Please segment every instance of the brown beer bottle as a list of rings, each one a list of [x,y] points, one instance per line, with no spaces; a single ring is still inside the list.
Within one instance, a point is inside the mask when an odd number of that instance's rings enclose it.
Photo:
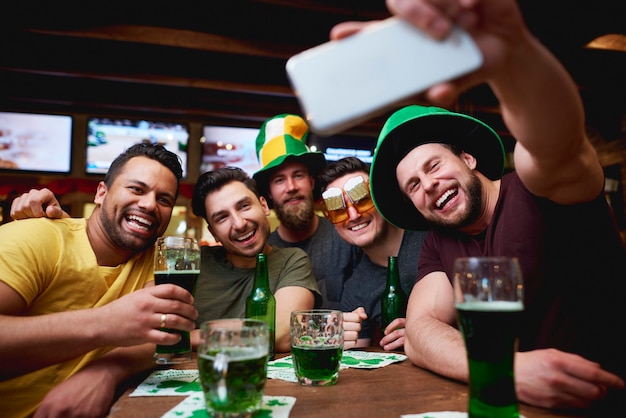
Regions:
[[[246,318],[262,320],[267,323],[269,332],[269,358],[274,359],[276,302],[275,298],[270,289],[269,284],[268,269],[266,255],[260,252],[257,257],[253,288],[246,300]]]
[[[397,256],[389,256],[388,261],[386,287],[381,298],[381,321],[382,331],[395,319],[399,317],[404,317],[406,314],[407,294],[401,289],[397,260]]]

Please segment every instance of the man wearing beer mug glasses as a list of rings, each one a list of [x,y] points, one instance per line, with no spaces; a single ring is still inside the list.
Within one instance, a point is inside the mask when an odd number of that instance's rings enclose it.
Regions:
[[[386,286],[389,255],[399,257],[399,273],[402,289],[408,294],[414,283],[417,272],[417,258],[425,235],[425,231],[409,231],[398,228],[386,221],[373,205],[368,182],[370,165],[356,157],[344,157],[327,165],[318,176],[322,192],[323,202],[322,208],[325,215],[334,225],[337,232],[343,240],[362,249],[364,253],[351,274],[344,283],[340,306],[343,311],[352,312],[359,308],[364,310],[367,317],[363,318],[357,346],[362,347],[379,344],[384,350],[397,350],[403,348],[405,333],[404,327],[405,323],[404,312],[385,327],[382,320],[381,299]]]
[[[322,194],[324,204],[322,208],[324,214],[334,225],[345,221],[349,219],[349,208],[353,208],[360,214],[372,209],[374,206],[369,190],[369,184],[364,180],[362,176],[356,176],[347,180],[343,189],[336,187],[331,187],[327,189]]]

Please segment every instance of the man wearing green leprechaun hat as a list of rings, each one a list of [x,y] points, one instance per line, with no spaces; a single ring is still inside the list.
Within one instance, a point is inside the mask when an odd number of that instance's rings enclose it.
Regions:
[[[406,229],[430,228],[419,255],[418,278],[410,297],[406,320],[405,351],[414,364],[451,378],[467,381],[469,368],[463,339],[456,325],[452,269],[455,258],[473,256],[503,256],[518,257],[524,281],[524,308],[518,330],[519,340],[514,365],[516,393],[520,401],[547,408],[581,408],[584,416],[611,417],[626,411],[624,347],[615,341],[623,332],[626,256],[611,208],[604,197],[604,172],[585,130],[584,110],[575,83],[551,53],[529,32],[515,0],[387,0],[390,10],[438,39],[447,36],[454,25],[461,25],[470,33],[485,58],[482,67],[470,75],[431,87],[423,96],[436,106],[450,106],[462,90],[486,82],[499,101],[503,119],[516,142],[514,153],[515,171],[503,175],[504,159],[502,142],[494,130],[476,118],[437,107],[407,106],[390,115],[380,133],[370,173],[370,188],[376,207],[389,222]],[[362,22],[348,22],[332,29],[333,40],[348,36],[366,25]]]
[[[324,299],[323,308],[338,308],[344,280],[351,275],[353,266],[359,254],[359,249],[346,243],[337,233],[332,224],[324,217],[316,214],[314,202],[321,196],[316,181],[317,174],[327,165],[323,152],[311,152],[306,144],[309,128],[305,121],[299,115],[281,114],[264,121],[256,140],[256,149],[261,168],[253,176],[257,183],[260,194],[266,198],[271,208],[273,208],[280,223],[270,236],[268,243],[278,247],[300,247],[309,255],[318,285]]]

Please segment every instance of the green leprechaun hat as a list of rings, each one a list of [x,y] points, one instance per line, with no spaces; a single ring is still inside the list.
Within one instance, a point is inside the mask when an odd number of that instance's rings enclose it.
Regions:
[[[398,110],[388,118],[380,132],[370,171],[370,185],[372,197],[377,209],[387,221],[402,229],[415,230],[425,230],[429,228],[429,224],[400,189],[396,177],[396,166],[413,148],[426,143],[442,143],[451,144],[473,155],[477,161],[477,170],[492,180],[499,179],[503,174],[505,158],[505,151],[501,138],[490,126],[471,116],[453,112],[442,108],[411,105]]]

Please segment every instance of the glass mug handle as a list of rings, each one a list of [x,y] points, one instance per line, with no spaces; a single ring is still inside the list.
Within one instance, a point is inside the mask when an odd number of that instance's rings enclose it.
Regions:
[[[215,360],[213,366],[214,371],[220,375],[220,379],[217,385],[217,395],[221,403],[222,402],[227,402],[228,398],[228,394],[226,378],[228,374],[229,360],[228,354],[220,353],[216,353]]]

